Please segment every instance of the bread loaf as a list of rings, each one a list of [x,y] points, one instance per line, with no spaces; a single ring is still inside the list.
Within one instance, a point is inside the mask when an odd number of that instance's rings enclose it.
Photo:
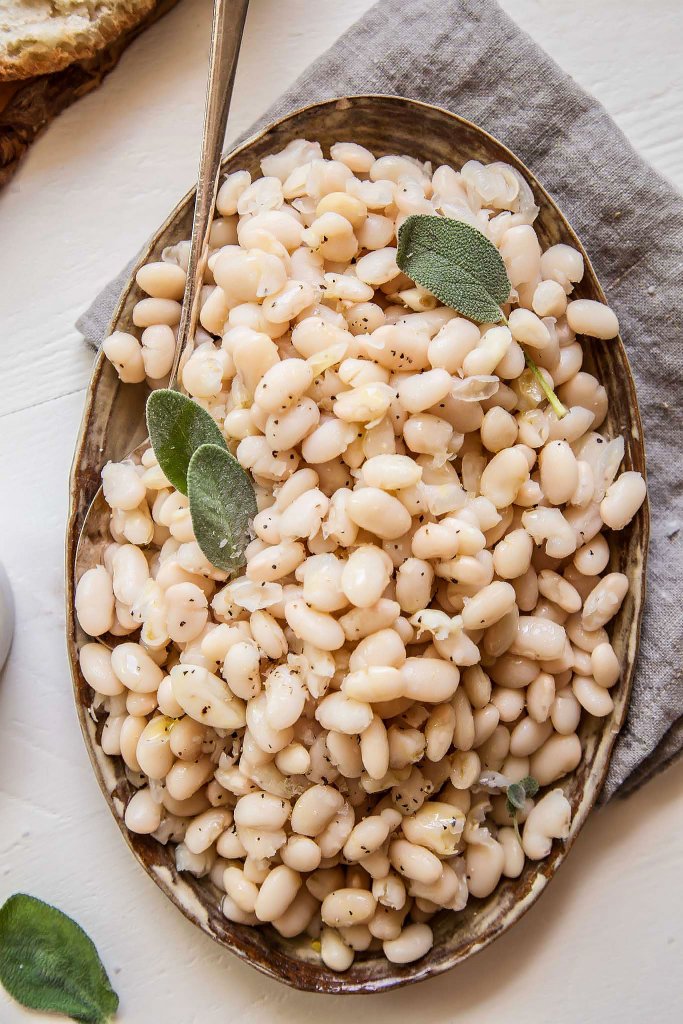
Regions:
[[[98,87],[107,74],[114,68],[125,49],[139,34],[174,7],[179,0],[143,0],[136,6],[148,12],[131,27],[117,35],[89,58],[80,60],[75,59],[60,70],[27,78],[3,81],[3,33],[9,23],[8,8],[12,7],[15,12],[21,8],[29,9],[29,0],[0,0],[0,187],[11,178],[21,158],[33,140],[59,113],[76,100]],[[103,1],[97,5],[100,9],[123,10],[123,5]],[[35,11],[47,7],[44,0],[32,0],[31,9]],[[59,0],[50,5],[57,11]]]
[[[142,21],[155,8],[155,0],[4,0],[0,5],[0,81],[28,78],[60,71],[75,62],[91,59],[113,41]]]

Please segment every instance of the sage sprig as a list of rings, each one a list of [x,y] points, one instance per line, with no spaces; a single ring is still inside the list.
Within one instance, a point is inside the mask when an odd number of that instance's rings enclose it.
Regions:
[[[533,776],[526,776],[518,782],[508,786],[506,792],[506,808],[508,813],[512,819],[514,828],[518,839],[521,843],[517,818],[518,811],[523,808],[527,799],[536,795],[539,789],[539,783]]]
[[[568,411],[550,386],[538,367],[526,350],[524,350],[525,362],[539,384],[554,411],[559,419],[563,418]]]
[[[249,526],[257,511],[256,498],[251,480],[228,449],[220,429],[209,413],[190,398],[178,392],[167,389],[160,389],[152,392],[147,401],[147,425],[152,446],[159,465],[170,482],[182,493],[188,496],[194,533],[201,551],[216,568],[232,573],[244,564],[244,553],[249,542]]]
[[[51,905],[25,894],[16,894],[8,899],[0,910],[0,982],[14,999],[27,1008],[49,1013],[58,1013],[84,1024],[107,1024],[117,1012],[119,1000],[111,986],[94,944],[76,922]]]
[[[410,215],[400,227],[398,234],[397,264],[405,274],[448,306],[476,323],[508,323],[501,306],[510,298],[511,286],[504,262],[498,250],[482,232],[465,222],[435,215]],[[537,379],[552,408],[561,419],[567,412],[531,357],[524,349],[526,364]]]
[[[477,323],[494,323],[506,320],[501,307],[509,298],[511,287],[504,262],[498,250],[483,233],[465,222],[439,216],[418,214],[409,216],[400,227],[398,234],[397,264],[406,275],[435,296],[443,303]]]
[[[253,487],[249,478],[235,457],[223,447],[212,444],[204,444],[197,449],[190,460],[187,476],[191,518],[194,532],[202,551],[213,565],[225,571],[232,572],[244,565],[246,548],[249,542],[249,526],[258,511]]]
[[[220,446],[228,450],[220,429],[210,414],[190,398],[176,391],[165,389],[159,389],[152,392],[147,400],[146,413],[148,432],[157,461],[168,480],[183,494],[187,495],[187,472],[192,456],[199,446],[206,443]]]

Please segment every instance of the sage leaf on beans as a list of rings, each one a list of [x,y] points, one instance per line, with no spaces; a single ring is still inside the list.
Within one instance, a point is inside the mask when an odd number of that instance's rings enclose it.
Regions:
[[[227,449],[221,430],[212,417],[197,402],[178,392],[168,389],[159,389],[152,392],[147,401],[146,414],[148,431],[154,453],[164,474],[174,487],[184,495],[188,493],[187,477],[190,460],[197,449],[204,444],[210,444]]]
[[[213,444],[205,444],[196,449],[190,460],[187,477],[190,512],[194,533],[199,547],[210,562],[219,569],[232,573],[245,564],[245,549],[250,541],[250,525],[257,512],[256,499],[252,482],[235,457],[224,447]]]
[[[437,297],[441,302],[477,323],[495,323],[506,320],[501,305],[509,299],[511,287],[504,262],[498,250],[483,233],[465,222],[434,215],[418,214],[409,216],[400,227],[398,234],[397,264],[402,271],[416,283]]]
[[[508,786],[506,792],[506,808],[513,821],[513,826],[520,842],[519,829],[517,818],[518,811],[523,808],[527,798],[534,797],[537,793],[539,789],[539,783],[533,776],[526,776],[521,780]]]
[[[398,234],[397,264],[405,274],[448,306],[477,323],[508,322],[500,306],[509,300],[511,287],[504,262],[498,250],[482,232],[465,222],[439,216],[418,214],[409,216],[400,227]],[[567,411],[529,354],[524,350],[526,362],[559,419],[566,415]]]
[[[14,894],[0,909],[0,981],[9,994],[24,1007],[42,1012],[61,1014],[84,1024],[107,1024],[117,1012],[119,1000],[111,986],[94,944],[77,923],[56,908],[30,895]]]

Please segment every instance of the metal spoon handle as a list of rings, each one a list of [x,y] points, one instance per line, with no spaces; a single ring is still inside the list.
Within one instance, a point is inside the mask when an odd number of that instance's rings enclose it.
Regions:
[[[177,389],[177,377],[181,358],[185,352],[190,353],[193,345],[208,246],[208,236],[215,205],[221,157],[237,62],[249,0],[215,0],[214,7],[204,125],[192,230],[190,255],[173,365],[168,386]]]

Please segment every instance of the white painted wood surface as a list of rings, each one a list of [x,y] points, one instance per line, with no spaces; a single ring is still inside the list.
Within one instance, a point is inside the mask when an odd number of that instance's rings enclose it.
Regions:
[[[63,639],[62,559],[68,471],[92,358],[72,324],[99,289],[137,249],[185,191],[194,175],[200,130],[210,10],[209,0],[187,0],[133,46],[103,87],[65,112],[31,150],[13,183],[0,196],[0,481],[0,554],[14,586],[17,608],[16,640],[0,685],[0,903],[14,891],[28,891],[58,905],[77,919],[95,939],[120,997],[123,1024],[285,1024],[341,1024],[352,1014],[372,1012],[377,1024],[418,1020],[431,1024],[509,1021],[530,1024],[680,1022],[680,970],[683,933],[681,764],[633,797],[593,814],[567,864],[537,906],[516,928],[471,962],[438,980],[362,1003],[294,993],[242,966],[188,924],[130,858],[92,776],[74,713]],[[599,97],[642,154],[683,189],[681,38],[683,31],[681,0],[573,0],[503,0],[503,7],[585,87]],[[233,103],[232,137],[246,128],[306,66],[371,5],[368,0],[253,0]],[[27,1016],[0,991],[0,1020],[9,1024],[41,1018]]]

